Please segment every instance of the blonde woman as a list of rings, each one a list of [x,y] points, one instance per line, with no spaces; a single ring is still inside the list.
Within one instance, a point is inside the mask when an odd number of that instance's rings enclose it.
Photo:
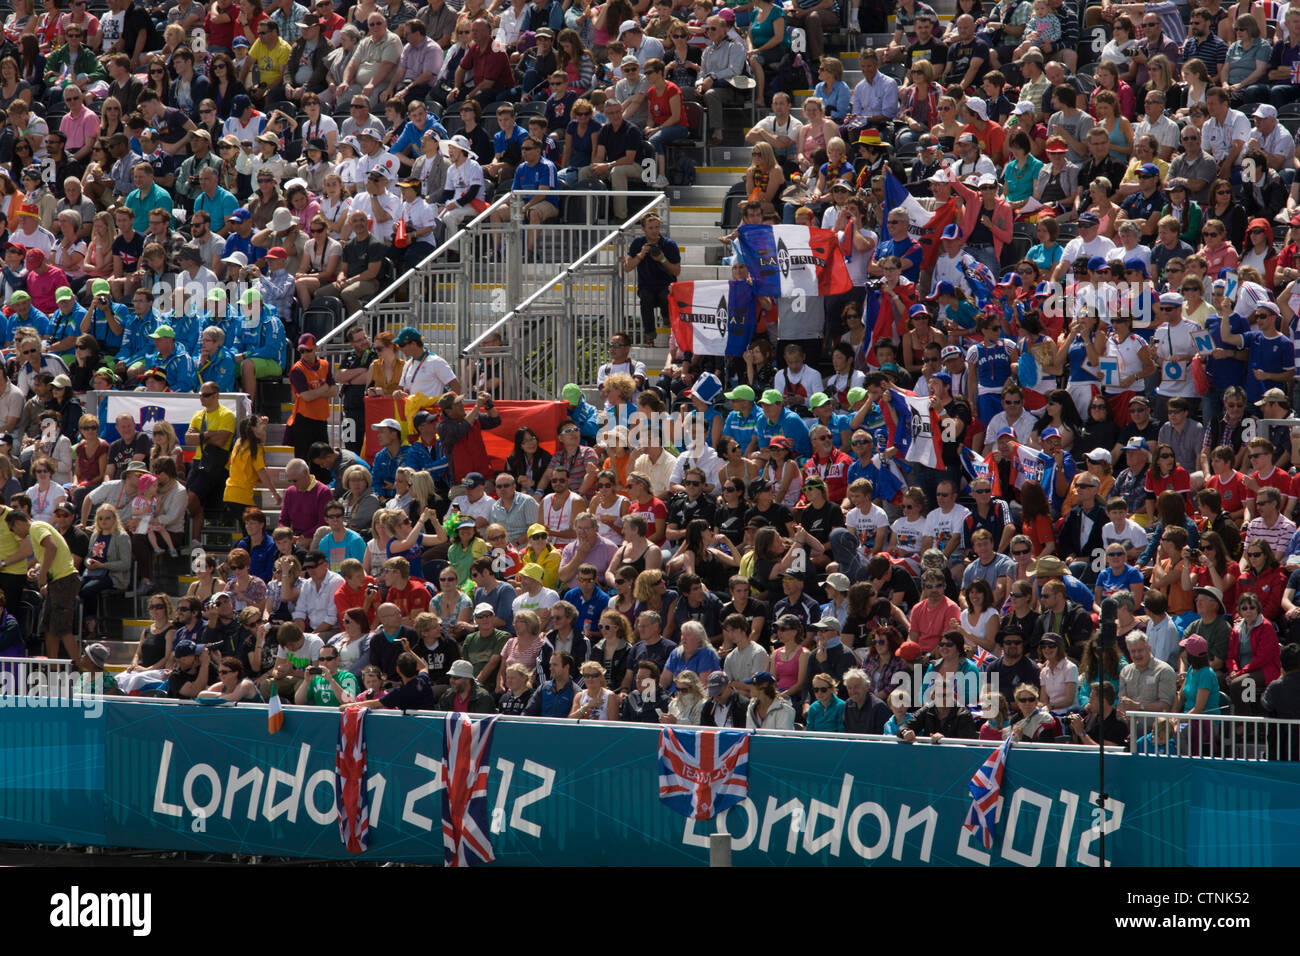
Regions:
[[[748,199],[762,202],[764,215],[772,215],[775,210],[774,204],[785,185],[784,173],[777,161],[773,147],[768,143],[760,142],[753,146],[751,152],[751,163],[745,174],[745,190]]]
[[[301,593],[301,583],[304,573],[301,563],[295,555],[284,555],[277,559],[274,566],[274,575],[267,585],[265,607],[270,619],[278,621],[292,621],[296,613],[296,603]]]
[[[111,213],[105,211],[96,214],[92,220],[91,237],[86,247],[82,268],[88,279],[107,278],[113,274],[113,264],[112,245],[117,231]]]
[[[508,640],[501,650],[502,667],[498,668],[495,692],[499,695],[505,693],[504,671],[511,664],[518,663],[535,671],[542,644],[540,619],[536,613],[530,610],[522,610],[514,616],[515,636]]]
[[[390,396],[398,390],[404,366],[404,361],[394,342],[394,333],[388,330],[384,330],[375,335],[373,345],[378,357],[370,367],[370,385],[366,393],[372,397]]]
[[[179,475],[185,475],[184,448],[178,444],[173,426],[165,421],[159,421],[152,424],[151,433],[153,443],[149,453],[149,466],[151,470],[154,463],[160,459],[170,457],[176,463]]]
[[[705,691],[698,675],[690,670],[683,670],[675,675],[676,694],[670,701],[669,712],[661,717],[661,722],[694,725],[699,724],[699,718],[705,699]]]
[[[826,116],[821,100],[816,97],[810,97],[802,104],[805,124],[799,135],[798,143],[799,149],[797,161],[801,171],[806,176],[825,161],[827,145],[831,139],[839,137],[838,126]]]
[[[351,202],[344,189],[344,183],[338,172],[331,172],[325,176],[323,183],[324,190],[319,201],[321,214],[327,221],[329,228],[329,237],[343,243],[351,234],[351,228],[347,221],[351,208]]]
[[[150,623],[142,628],[136,652],[127,670],[134,671],[170,668],[173,664],[173,642],[176,630],[174,606],[171,597],[164,593],[157,593],[149,596],[147,605]]]
[[[361,535],[371,527],[371,521],[380,507],[380,502],[371,489],[371,475],[368,469],[361,465],[352,465],[343,472],[342,485],[346,490],[338,499],[344,508],[347,526]]]
[[[131,555],[130,538],[122,528],[117,510],[112,504],[102,504],[96,512],[82,578],[80,597],[82,602],[85,634],[88,639],[97,632],[96,613],[100,594],[110,590],[126,591],[130,586]]]
[[[956,139],[965,128],[958,118],[957,102],[953,97],[944,95],[937,99],[937,108],[940,121],[930,129],[930,133],[937,138],[940,149],[948,153],[954,148]]]
[[[611,721],[619,719],[620,698],[607,687],[605,674],[600,664],[593,661],[585,661],[579,669],[585,688],[575,695],[573,707],[569,715],[571,719],[591,720],[596,721],[607,720]]]

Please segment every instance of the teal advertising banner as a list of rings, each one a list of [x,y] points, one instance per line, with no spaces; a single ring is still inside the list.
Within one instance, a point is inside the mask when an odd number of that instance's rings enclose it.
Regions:
[[[1300,857],[1300,765],[1278,763],[1211,761],[1116,754],[1107,758],[1108,807],[1104,822],[1095,816],[1097,754],[1012,748],[1008,760],[998,840],[989,852],[961,827],[970,803],[966,784],[992,748],[918,745],[809,736],[755,735],[750,747],[749,798],[714,820],[697,824],[670,811],[658,801],[657,727],[500,720],[493,738],[489,792],[491,840],[498,865],[706,865],[709,834],[723,828],[732,834],[734,865],[892,865],[903,864],[1096,866],[1098,821],[1107,827],[1106,856],[1112,865],[1257,866],[1289,864]],[[269,736],[264,708],[180,706],[146,701],[108,700],[100,710],[0,708],[0,840],[354,860],[343,847],[333,803],[338,712],[288,708],[283,731]],[[366,858],[436,864],[442,862],[442,718],[375,712],[366,721],[371,830]]]

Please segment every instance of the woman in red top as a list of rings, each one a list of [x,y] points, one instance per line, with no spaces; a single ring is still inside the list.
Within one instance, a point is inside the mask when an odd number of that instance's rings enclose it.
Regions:
[[[1154,522],[1156,507],[1156,500],[1162,492],[1169,490],[1177,492],[1182,496],[1186,515],[1190,518],[1193,514],[1190,496],[1190,480],[1186,470],[1176,463],[1174,450],[1169,444],[1158,444],[1145,481],[1146,500],[1145,507],[1148,517]]]
[[[690,130],[686,123],[684,102],[680,88],[667,80],[664,61],[658,58],[650,58],[643,66],[649,85],[646,95],[650,114],[650,125],[643,130],[645,138],[655,150],[658,173],[656,188],[663,188],[669,184],[665,174],[665,148],[668,143],[690,137]]]
[[[1273,622],[1263,616],[1262,610],[1248,595],[1238,604],[1238,619],[1230,634],[1226,672],[1229,693],[1234,705],[1234,713],[1261,715],[1259,687],[1265,687],[1281,675],[1279,638]],[[1247,650],[1243,654],[1243,644]]]
[[[236,27],[235,19],[239,16],[239,3],[233,0],[227,3],[216,0],[209,7],[204,22],[204,28],[207,38],[208,47],[216,52],[231,53]]]
[[[1271,622],[1282,621],[1282,600],[1287,580],[1286,572],[1280,567],[1272,550],[1263,540],[1255,539],[1245,547],[1245,558],[1248,563],[1246,573],[1240,578],[1238,588],[1238,600],[1244,594],[1255,594],[1259,600],[1263,616]]]
[[[81,440],[74,449],[77,485],[79,489],[86,489],[75,496],[75,502],[78,508],[85,493],[97,486],[103,481],[106,471],[108,444],[99,437],[98,431],[99,423],[95,415],[83,415],[78,423]]]
[[[1020,489],[1020,499],[1022,507],[1021,532],[1032,541],[1034,558],[1054,553],[1055,541],[1055,529],[1051,518],[1050,507],[1045,493],[1040,483],[1028,479]]]
[[[1240,574],[1240,568],[1232,559],[1220,535],[1213,531],[1207,531],[1200,536],[1200,559],[1191,566],[1196,587],[1214,586],[1221,591],[1225,607],[1232,607],[1236,606],[1237,584]]]

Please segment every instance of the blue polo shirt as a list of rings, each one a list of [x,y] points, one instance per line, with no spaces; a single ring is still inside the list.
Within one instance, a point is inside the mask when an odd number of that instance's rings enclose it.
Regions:
[[[584,599],[581,588],[575,587],[564,593],[563,600],[573,604],[578,613],[573,625],[574,630],[579,633],[584,633],[589,626],[593,632],[598,630],[599,617],[609,605],[609,595],[599,587],[593,587],[591,599]]]
[[[755,438],[758,432],[759,420],[763,417],[756,404],[752,404],[749,413],[743,416],[733,409],[725,418],[723,428],[723,435],[731,437],[736,440],[743,453],[748,447],[751,439]]]
[[[200,190],[194,201],[194,212],[205,211],[210,215],[212,230],[216,232],[223,228],[227,217],[241,206],[233,194],[218,185],[211,199]]]
[[[210,381],[216,383],[221,392],[226,393],[235,391],[235,387],[237,363],[234,354],[230,349],[223,346],[213,356],[211,360],[201,361],[196,370],[198,378],[201,383]]]
[[[765,415],[760,413],[757,429],[758,444],[760,448],[766,447],[773,436],[782,435],[790,439],[794,444],[797,456],[801,459],[806,459],[812,455],[810,435],[808,427],[796,413],[787,408],[783,410],[776,423],[770,422]]]
[[[424,127],[417,127],[413,122],[409,121],[405,124],[399,137],[388,150],[397,156],[412,150],[416,155],[420,152],[423,135],[427,130],[434,130],[438,135],[440,140],[447,139],[448,135],[445,129],[431,113]]]
[[[535,198],[537,187],[545,187],[553,192],[556,190],[558,183],[556,166],[549,160],[542,158],[535,164],[522,163],[516,169],[512,187],[514,191],[521,192],[526,202]],[[558,208],[558,203],[548,197],[545,201]]]
[[[503,130],[498,130],[493,137],[494,151],[496,155],[503,155],[510,146],[522,142],[527,136],[526,130],[517,123],[508,137]]]

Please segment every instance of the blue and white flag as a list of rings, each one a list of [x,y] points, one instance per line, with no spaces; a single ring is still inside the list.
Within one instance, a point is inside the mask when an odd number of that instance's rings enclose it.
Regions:
[[[756,302],[753,288],[748,281],[725,280],[721,281],[691,281],[674,283],[670,289],[669,310],[672,333],[678,347],[695,355],[743,356],[752,339],[757,322]]]
[[[197,393],[179,393],[132,391],[127,392],[110,391],[88,393],[107,400],[98,401],[101,437],[112,442],[119,437],[115,422],[120,415],[127,415],[135,421],[137,429],[148,434],[152,422],[167,421],[172,425],[178,440],[182,443],[192,417],[202,411],[202,403]],[[233,412],[237,421],[247,417],[252,413],[251,403],[245,394],[222,394],[219,400],[223,407]]]

